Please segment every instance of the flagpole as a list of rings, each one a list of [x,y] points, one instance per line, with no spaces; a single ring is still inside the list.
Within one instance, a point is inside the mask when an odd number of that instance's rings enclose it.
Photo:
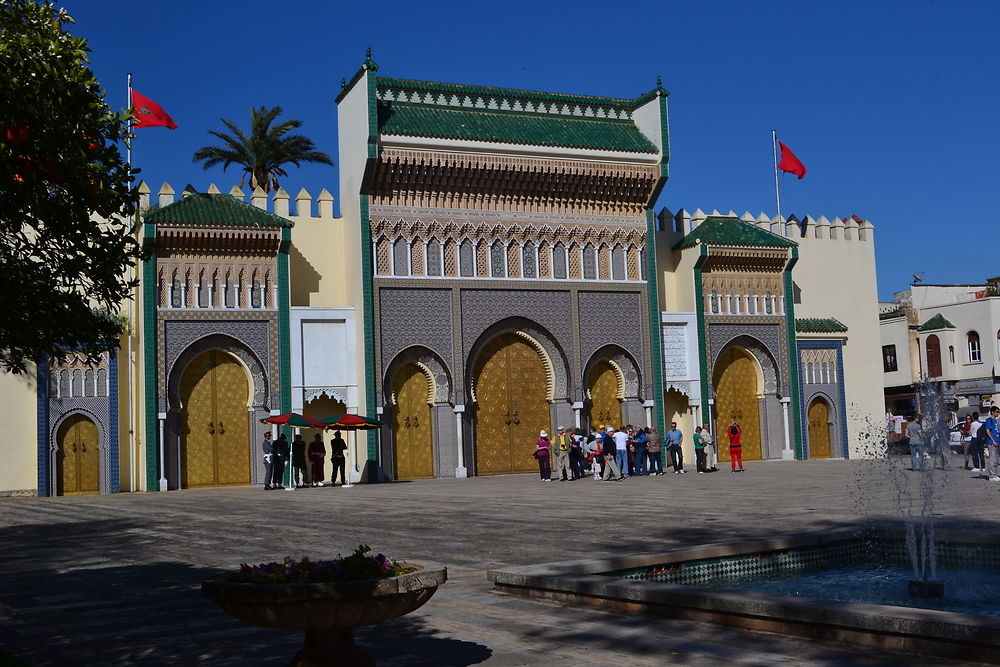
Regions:
[[[774,159],[775,190],[776,194],[777,214],[779,224],[783,222],[781,215],[780,196],[778,172],[777,144],[776,131],[772,129],[772,144]]]
[[[127,343],[127,376],[129,400],[128,414],[129,446],[130,492],[136,492],[135,478],[136,464],[134,425],[134,412],[136,404],[134,390],[133,347],[133,337],[135,333],[135,322],[134,313],[135,291],[134,287],[130,287],[130,298],[128,306],[129,316],[129,327]],[[131,187],[131,166],[132,162],[131,149],[131,137],[126,136],[127,156],[127,168],[129,172],[129,183]],[[127,109],[131,108],[132,73],[127,73]],[[134,259],[129,265],[128,278],[130,285],[134,279]],[[127,124],[128,134],[132,134],[132,122],[130,117]],[[138,215],[133,215],[133,230],[135,229]]]

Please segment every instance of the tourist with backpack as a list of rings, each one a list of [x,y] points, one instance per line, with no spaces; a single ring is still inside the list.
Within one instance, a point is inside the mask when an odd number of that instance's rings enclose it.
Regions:
[[[1000,477],[997,473],[997,465],[1000,458],[1000,407],[993,406],[990,411],[990,416],[979,430],[985,429],[987,433],[989,452],[989,462],[987,466],[987,473],[990,481],[1000,481]]]

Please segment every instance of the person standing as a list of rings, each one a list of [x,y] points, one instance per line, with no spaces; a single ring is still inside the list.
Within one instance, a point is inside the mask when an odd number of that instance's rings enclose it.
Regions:
[[[584,436],[576,429],[571,429],[570,435],[571,437],[570,466],[572,471],[573,479],[578,479],[584,477],[583,462],[584,452],[583,454]]]
[[[644,430],[637,425],[632,428],[632,439],[635,450],[634,461],[635,474],[642,476],[647,475],[647,455],[648,439]]]
[[[307,452],[311,468],[311,482],[313,487],[320,487],[324,486],[324,469],[326,450],[321,433],[317,433],[308,447]]]
[[[970,450],[972,458],[972,472],[981,472],[985,471],[984,441],[982,436],[986,436],[985,431],[981,434],[979,432],[983,424],[979,419],[980,415],[977,411],[972,414],[972,422],[969,429],[970,441]]]
[[[1000,481],[998,474],[997,466],[1000,459],[1000,407],[993,406],[990,411],[990,416],[985,422],[981,428],[987,428],[987,445],[989,448],[989,463],[987,467],[988,477],[990,481]]]
[[[539,466],[540,477],[542,482],[551,482],[551,474],[550,457],[552,449],[548,434],[545,430],[541,430],[538,440],[536,442],[536,448],[534,454]]]
[[[708,472],[713,472],[718,471],[718,466],[717,449],[714,441],[714,437],[711,432],[710,425],[706,423],[701,430],[701,437],[704,445],[706,470]]]
[[[919,471],[923,472],[925,464],[924,457],[924,443],[923,439],[924,435],[920,415],[916,415],[906,426],[906,434],[909,441],[911,457],[911,471]]]
[[[272,445],[272,471],[271,484],[272,488],[280,488],[284,486],[284,470],[289,457],[289,445],[285,434],[281,433]]]
[[[666,436],[668,448],[674,468],[674,474],[685,474],[682,448],[683,434],[677,427],[677,422],[671,422],[671,430],[667,432]]]
[[[662,468],[661,451],[661,441],[660,436],[655,427],[647,428],[647,453],[649,460],[649,466],[650,474],[654,476],[663,474]]]
[[[616,464],[620,471],[619,479],[624,479],[628,477],[628,434],[621,428],[616,429],[608,426],[608,430],[611,434],[611,439],[614,443],[615,457]]]
[[[693,439],[696,457],[696,470],[698,474],[704,474],[707,470],[706,465],[705,444],[702,436],[702,432],[700,428],[696,428],[693,435]]]
[[[306,444],[300,433],[294,436],[292,444],[292,454],[291,458],[292,464],[292,483],[295,488],[305,488],[307,481],[306,454]]]
[[[332,466],[331,477],[331,486],[335,486],[337,477],[339,472],[342,487],[346,484],[346,455],[347,445],[339,430],[336,430],[331,445],[331,462]]]
[[[272,434],[270,430],[264,433],[264,439],[262,445],[264,469],[264,490],[272,490],[271,482],[273,467],[273,451]]]
[[[731,459],[732,473],[744,472],[742,456],[742,447],[741,438],[743,430],[741,426],[734,419],[728,429],[729,443],[729,450]]]
[[[972,444],[972,437],[971,432],[973,421],[973,416],[971,414],[966,415],[965,419],[961,425],[962,443],[964,458],[964,470],[970,470],[970,464]]]
[[[602,455],[604,462],[602,474],[600,479],[603,481],[624,479],[623,471],[615,461],[619,456],[613,436],[614,428],[608,425],[601,441]],[[623,449],[621,458],[627,461],[624,450]]]
[[[600,480],[604,470],[604,453],[602,445],[604,438],[603,434],[600,429],[593,429],[587,444],[587,457],[591,464],[591,474],[593,474],[595,480]]]
[[[572,445],[572,438],[566,431],[565,427],[561,425],[557,427],[557,433],[552,442],[552,448],[554,452],[556,476],[561,481],[566,481],[570,480],[572,476],[572,472],[570,468],[570,453]]]

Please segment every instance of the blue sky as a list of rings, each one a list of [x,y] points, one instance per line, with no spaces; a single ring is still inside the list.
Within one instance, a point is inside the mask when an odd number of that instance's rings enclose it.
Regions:
[[[226,117],[246,126],[251,105],[283,106],[286,117],[304,120],[303,131],[337,161],[336,97],[342,77],[351,78],[369,45],[383,75],[407,78],[632,98],[654,87],[659,74],[670,93],[671,176],[658,205],[663,207],[775,214],[774,183],[770,131],[773,127],[810,170],[805,180],[783,177],[782,213],[867,217],[875,226],[880,297],[907,286],[914,271],[930,282],[977,282],[1000,271],[978,247],[996,227],[997,157],[1000,153],[1000,52],[995,46],[1000,3],[935,0],[844,2],[634,2],[374,3],[245,1],[240,3],[176,1],[166,4],[79,0],[62,3],[78,21],[71,31],[89,39],[94,70],[114,107],[125,106],[126,74],[132,71],[135,89],[160,103],[181,127],[173,132],[160,128],[139,130],[134,159],[154,191],[166,180],[178,191],[189,182],[202,191],[213,181],[226,191],[239,180],[239,171],[204,170],[190,159]],[[339,196],[337,167],[318,165],[292,169],[282,185],[294,195],[301,186],[316,194],[323,186]]]

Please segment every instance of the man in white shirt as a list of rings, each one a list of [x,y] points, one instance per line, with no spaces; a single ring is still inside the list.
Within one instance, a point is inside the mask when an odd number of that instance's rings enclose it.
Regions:
[[[616,429],[613,434],[613,438],[615,445],[615,458],[616,464],[621,472],[620,479],[628,478],[628,435],[622,429]]]

